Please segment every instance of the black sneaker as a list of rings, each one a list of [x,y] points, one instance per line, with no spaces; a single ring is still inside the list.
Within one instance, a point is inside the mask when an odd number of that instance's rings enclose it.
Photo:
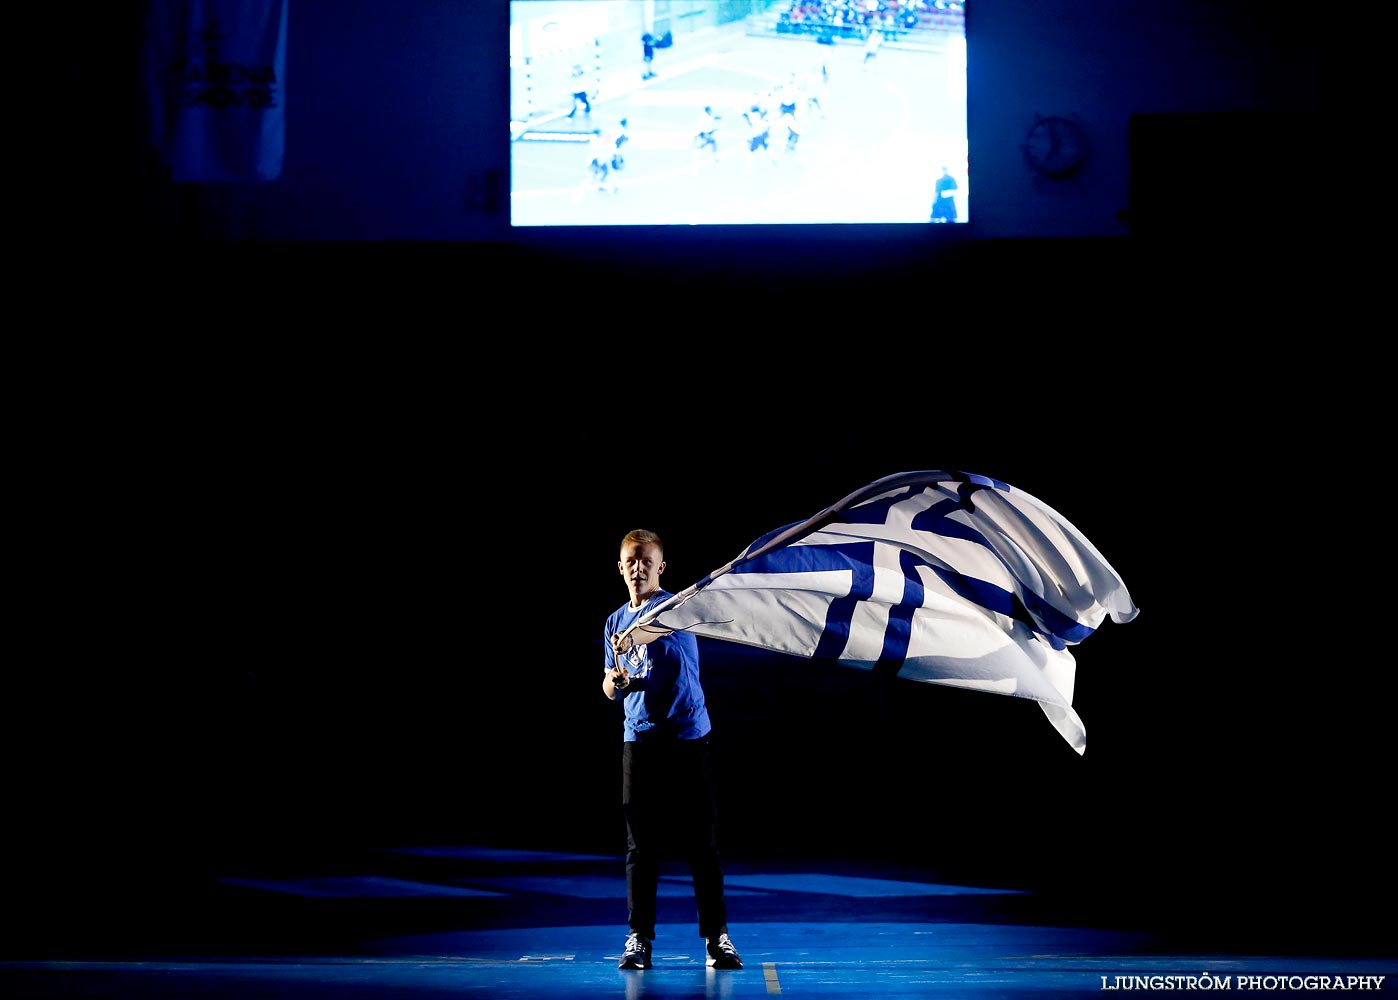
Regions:
[[[623,969],[651,969],[651,941],[633,932],[628,936],[618,968]]]
[[[716,937],[707,939],[707,966],[718,969],[737,969],[742,968],[742,961],[727,932]]]

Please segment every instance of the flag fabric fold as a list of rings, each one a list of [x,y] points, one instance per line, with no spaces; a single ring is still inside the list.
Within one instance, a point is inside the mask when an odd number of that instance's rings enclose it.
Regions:
[[[1035,700],[1063,738],[1080,754],[1086,750],[1085,727],[1072,706],[1075,668],[1071,647],[1087,639],[1109,615],[1117,624],[1131,621],[1138,613],[1121,578],[1085,535],[1053,508],[1028,493],[991,478],[957,471],[918,471],[891,475],[866,486],[812,517],[762,535],[732,561],[655,608],[633,626],[627,636],[638,644],[677,630],[807,658],[827,660],[915,680]]]

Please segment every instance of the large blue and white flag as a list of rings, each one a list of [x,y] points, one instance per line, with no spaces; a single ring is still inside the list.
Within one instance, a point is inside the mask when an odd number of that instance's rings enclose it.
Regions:
[[[1036,700],[1059,733],[1081,754],[1085,749],[1085,728],[1072,706],[1076,662],[1069,648],[1090,636],[1107,616],[1122,624],[1139,614],[1120,576],[1079,529],[1045,503],[1001,481],[955,471],[918,471],[883,477],[810,518],[762,535],[733,560],[660,605],[634,625],[627,635],[637,645],[678,630],[808,658],[826,659],[870,670],[888,670],[904,678]]]

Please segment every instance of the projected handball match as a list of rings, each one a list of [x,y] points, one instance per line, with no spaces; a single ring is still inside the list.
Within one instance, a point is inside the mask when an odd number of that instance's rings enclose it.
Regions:
[[[936,0],[511,0],[511,225],[521,227],[809,224],[964,223],[969,221],[964,4]]]

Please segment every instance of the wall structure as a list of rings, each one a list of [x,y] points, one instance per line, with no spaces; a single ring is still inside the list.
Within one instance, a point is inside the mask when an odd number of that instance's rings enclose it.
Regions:
[[[508,241],[508,5],[502,1],[420,0],[386,5],[379,0],[291,0],[288,34],[285,164],[281,178],[266,184],[194,189],[165,185],[146,145],[133,138],[116,146],[143,218],[118,213],[111,221],[160,239],[347,241]],[[1045,4],[1026,0],[971,0],[967,9],[970,158],[976,238],[1111,237],[1129,233],[1130,176],[1129,135],[1132,116],[1187,112],[1319,112],[1322,98],[1322,60],[1306,26],[1281,9],[1237,2],[1123,4],[1105,0]],[[124,14],[95,19],[94,37],[70,47],[69,80],[74,98],[116,74],[135,80],[126,52],[140,31]],[[1065,180],[1046,180],[1027,169],[1021,147],[1039,115],[1078,119],[1091,146],[1083,169]],[[89,209],[113,217],[113,209],[81,193],[85,167],[71,165],[75,226]],[[106,108],[109,129],[142,124],[139,93]],[[1208,184],[1210,149],[1181,148],[1178,169]],[[56,137],[75,159],[93,155],[81,138],[67,134]],[[1278,156],[1277,171],[1292,167]]]

